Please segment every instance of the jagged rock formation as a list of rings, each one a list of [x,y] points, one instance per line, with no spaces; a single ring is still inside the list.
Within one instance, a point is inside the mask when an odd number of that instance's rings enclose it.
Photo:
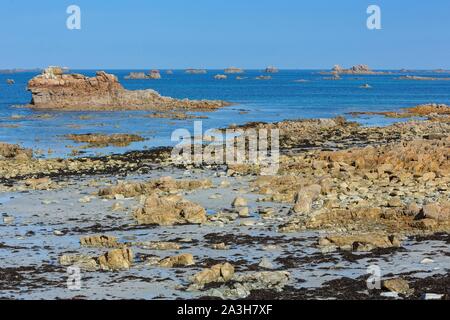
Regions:
[[[63,74],[61,68],[53,67],[49,67],[42,74],[31,79],[28,84],[28,89],[32,94],[31,107],[39,109],[74,110],[160,110],[165,111],[177,109],[204,111],[208,111],[223,107],[230,104],[223,101],[176,99],[162,96],[157,92],[151,89],[143,90],[127,90],[122,87],[116,76],[101,71],[97,72],[95,77],[89,77],[79,74]]]

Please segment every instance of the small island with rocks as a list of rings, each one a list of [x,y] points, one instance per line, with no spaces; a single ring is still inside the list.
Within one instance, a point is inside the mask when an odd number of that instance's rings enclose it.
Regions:
[[[212,111],[230,105],[228,102],[216,100],[199,100],[177,99],[162,96],[157,92],[151,89],[143,90],[126,90],[119,82],[116,76],[102,71],[98,71],[95,77],[87,77],[81,74],[64,74],[62,69],[58,67],[50,67],[44,70],[42,74],[35,77],[28,82],[28,89],[32,95],[32,100],[29,106],[35,109],[46,110],[76,111],[87,110],[93,111],[136,110],[153,110],[166,111],[181,110]]]

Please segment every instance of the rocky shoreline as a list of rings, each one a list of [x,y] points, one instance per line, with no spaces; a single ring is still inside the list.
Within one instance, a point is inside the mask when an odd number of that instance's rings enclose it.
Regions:
[[[280,170],[275,176],[263,176],[256,165],[227,165],[175,166],[171,162],[169,149],[142,151],[99,158],[34,159],[31,151],[14,145],[0,144],[0,166],[1,188],[7,199],[0,201],[3,214],[3,238],[0,242],[0,256],[7,257],[0,267],[0,284],[2,298],[27,297],[70,298],[123,298],[284,299],[449,299],[448,284],[450,213],[450,123],[444,115],[448,114],[449,106],[427,105],[406,110],[424,117],[384,127],[365,127],[341,118],[286,121],[275,123],[248,123],[240,128],[280,129]],[[79,292],[65,289],[68,266],[79,266],[85,279]],[[367,288],[368,268],[374,266],[381,269],[381,288]]]

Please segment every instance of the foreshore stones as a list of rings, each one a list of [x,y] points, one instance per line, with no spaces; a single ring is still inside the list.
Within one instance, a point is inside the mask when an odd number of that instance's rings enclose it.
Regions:
[[[330,235],[319,239],[319,247],[328,251],[332,251],[332,248],[334,248],[345,251],[370,251],[376,248],[386,248],[401,247],[401,241],[395,236],[391,236],[380,234],[371,233],[373,234],[345,235]]]
[[[108,271],[126,270],[130,268],[133,262],[133,254],[131,249],[127,248],[120,249],[114,249],[101,256],[97,259],[100,269]]]
[[[232,279],[234,275],[234,267],[229,263],[224,263],[222,264],[218,264],[211,267],[200,272],[193,276],[192,282],[196,288],[200,288],[207,284],[217,282],[226,282]]]
[[[122,246],[118,242],[117,238],[113,236],[99,235],[94,235],[96,236],[91,236],[81,237],[80,242],[81,246],[91,247],[95,247],[102,248],[100,247],[111,248],[116,248]]]
[[[143,195],[150,195],[154,193],[168,193],[182,191],[189,191],[199,189],[206,189],[212,187],[212,183],[209,179],[197,180],[177,180],[170,177],[163,177],[158,179],[154,179],[147,182],[120,182],[115,186],[101,189],[98,194],[99,196],[107,198],[113,198],[115,195],[120,194],[127,198]]]
[[[59,263],[63,266],[74,266],[78,267],[82,270],[87,271],[95,271],[99,269],[99,266],[95,258],[88,256],[74,254],[76,255],[62,255],[59,259]]]
[[[164,259],[159,262],[159,266],[162,267],[169,268],[187,266],[191,266],[195,264],[195,262],[194,258],[192,254],[181,254],[181,255],[170,257]]]
[[[202,224],[207,221],[206,212],[204,208],[197,204],[184,199],[180,196],[176,195],[164,196],[160,196],[155,194],[146,198],[143,207],[139,208],[134,212],[134,216],[138,223],[142,225],[155,225],[166,226],[180,224]]]
[[[437,221],[439,221],[450,220],[450,202],[445,202],[438,204],[439,203],[435,203],[429,204],[424,206],[421,213],[419,213],[419,216],[425,219],[433,219]]]
[[[392,279],[384,280],[382,284],[384,289],[389,290],[387,291],[398,293],[404,295],[408,295],[413,294],[414,290],[410,288],[408,282],[405,280],[401,278],[394,278],[396,279]]]
[[[233,200],[232,205],[235,208],[244,207],[248,206],[246,205],[248,204],[246,199],[240,196],[238,196]]]
[[[322,190],[321,186],[316,184],[317,185],[312,185],[302,188],[297,194],[295,198],[295,204],[293,208],[293,212],[297,214],[307,214],[311,212],[312,206],[313,201],[318,198]]]
[[[177,99],[162,96],[154,90],[127,90],[122,87],[116,76],[101,71],[97,72],[95,77],[90,78],[80,74],[63,74],[54,68],[47,68],[42,74],[31,79],[28,84],[28,89],[32,95],[31,107],[39,109],[72,110],[76,111],[85,110],[99,111],[102,110],[167,110],[172,111],[175,109],[206,110],[211,111],[230,104],[220,101]]]
[[[255,290],[272,290],[276,292],[282,292],[284,287],[290,282],[290,273],[285,271],[264,271],[262,272],[255,272],[235,275],[233,279],[233,283],[229,286],[226,284],[217,289],[212,289],[207,292],[207,295],[219,297],[223,299],[240,299],[245,298]]]

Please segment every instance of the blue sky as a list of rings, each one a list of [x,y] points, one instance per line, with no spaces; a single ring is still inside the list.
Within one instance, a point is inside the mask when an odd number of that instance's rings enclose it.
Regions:
[[[0,68],[22,67],[26,68],[53,65],[61,65],[73,68],[114,69],[139,68],[185,68],[190,67],[221,68],[232,66],[247,68],[261,68],[271,64],[282,68],[329,68],[336,64],[347,66],[364,62],[374,68],[450,68],[450,0],[421,1],[403,0],[348,0],[342,1],[324,0],[122,0],[97,1],[89,0],[42,0],[38,1],[0,0]],[[367,30],[366,25],[366,8],[372,4],[380,5],[382,12],[382,30]],[[82,30],[68,30],[66,26],[66,8],[72,4],[79,5],[82,15]]]

